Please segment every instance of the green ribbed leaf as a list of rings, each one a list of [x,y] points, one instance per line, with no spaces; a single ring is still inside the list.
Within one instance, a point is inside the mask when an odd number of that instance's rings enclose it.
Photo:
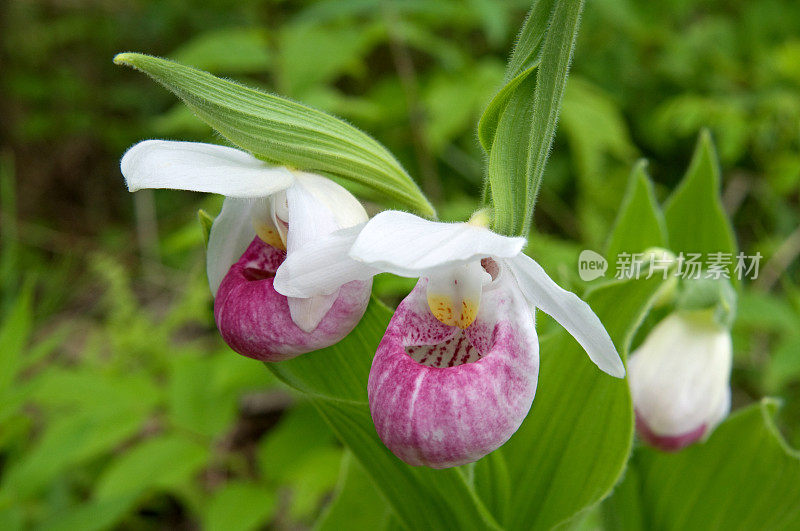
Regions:
[[[775,400],[765,399],[760,403],[736,412],[716,429],[707,442],[692,446],[678,453],[670,454],[643,447],[636,452],[632,464],[636,469],[634,477],[624,483],[638,482],[638,488],[623,487],[612,498],[613,506],[622,510],[622,521],[640,520],[642,529],[678,530],[691,529],[734,530],[767,529],[800,529],[800,454],[788,447],[778,431],[773,418],[777,407]],[[611,525],[610,529],[632,529],[632,527]]]
[[[322,112],[278,96],[259,91],[165,59],[134,53],[121,53],[114,58],[114,63],[132,67],[145,73],[175,94],[198,116],[234,144],[269,162],[341,177],[375,190],[383,196],[430,218],[435,215],[433,208],[414,182],[388,150],[370,136],[341,120]]]
[[[736,242],[732,227],[722,205],[720,194],[720,170],[717,155],[709,132],[705,129],[700,135],[689,169],[681,182],[664,206],[664,210],[669,237],[670,248],[676,253],[685,252],[711,253],[719,252],[732,254],[736,252]]]

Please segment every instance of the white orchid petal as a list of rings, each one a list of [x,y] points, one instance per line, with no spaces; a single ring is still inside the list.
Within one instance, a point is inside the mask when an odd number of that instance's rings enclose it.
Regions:
[[[207,272],[210,288],[215,297],[220,284],[230,268],[240,258],[256,235],[256,231],[253,222],[254,214],[266,211],[266,199],[240,199],[227,197],[224,201],[222,210],[215,220],[210,231],[207,252]]]
[[[502,236],[484,228],[464,223],[447,223],[430,221],[408,213],[397,211],[385,211],[375,216],[362,230],[351,251],[352,257],[380,270],[408,277],[424,276],[440,267],[461,265],[488,257],[507,258],[519,254],[525,243],[525,238]]]
[[[288,297],[288,304],[291,317],[295,324],[304,331],[308,333],[314,331],[333,305],[338,296],[338,291],[329,295],[320,295],[308,298],[300,298]]]
[[[155,140],[148,140],[136,144],[127,151],[121,161],[121,170],[130,192],[148,188],[161,188],[216,193],[230,197],[247,198],[263,197],[288,187],[295,181],[290,171],[282,167],[272,167],[243,151],[228,147],[202,143]]]
[[[362,226],[358,225],[336,231],[330,234],[308,243],[301,248],[289,253],[277,271],[274,283],[275,290],[286,296],[303,298],[318,295],[335,293],[339,287],[353,280],[368,280],[380,271],[349,257],[348,253]]]
[[[531,304],[548,314],[561,324],[582,346],[592,361],[603,371],[613,376],[621,378],[625,376],[625,369],[610,337],[599,319],[586,302],[573,293],[563,289],[554,282],[537,262],[525,255],[520,255],[508,261],[523,294]]]

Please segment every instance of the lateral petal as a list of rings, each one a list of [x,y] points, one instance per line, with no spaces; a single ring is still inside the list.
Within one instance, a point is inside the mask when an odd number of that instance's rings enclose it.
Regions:
[[[555,319],[579,342],[593,362],[603,371],[620,379],[625,376],[625,369],[610,337],[599,319],[586,302],[573,293],[563,289],[552,280],[538,263],[523,254],[507,260],[523,294],[529,302]]]

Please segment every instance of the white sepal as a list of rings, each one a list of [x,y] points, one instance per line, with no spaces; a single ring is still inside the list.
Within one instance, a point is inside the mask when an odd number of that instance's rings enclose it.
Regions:
[[[130,192],[148,188],[161,188],[216,193],[229,197],[246,198],[264,197],[286,188],[295,181],[290,171],[283,167],[272,167],[241,150],[223,146],[202,143],[155,140],[146,140],[135,145],[126,152],[121,161],[121,170]]]
[[[288,297],[307,297],[335,293],[341,285],[354,280],[367,280],[381,271],[352,259],[348,254],[363,225],[358,225],[336,231],[317,240],[309,242],[301,248],[294,251],[288,255],[277,271],[274,282],[275,290]]]
[[[593,362],[603,371],[618,378],[624,377],[625,369],[610,337],[599,319],[586,302],[573,293],[563,289],[550,278],[539,264],[523,253],[507,261],[523,294],[530,303],[555,319],[579,342]]]
[[[221,212],[215,219],[210,232],[207,250],[207,273],[211,292],[215,297],[220,284],[232,265],[238,261],[256,235],[253,220],[257,213],[265,212],[266,206],[266,199],[247,199],[225,198]]]
[[[488,257],[507,258],[517,255],[525,244],[525,238],[502,236],[485,228],[465,223],[447,223],[430,221],[408,213],[397,211],[384,211],[370,220],[360,234],[351,251],[351,257],[380,270],[407,277],[427,276],[438,268],[462,265]]]

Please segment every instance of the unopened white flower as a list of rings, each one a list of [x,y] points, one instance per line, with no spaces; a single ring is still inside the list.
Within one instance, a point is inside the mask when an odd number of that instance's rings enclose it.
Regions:
[[[628,366],[629,382],[637,418],[637,429],[641,437],[650,444],[667,451],[678,450],[708,435],[726,417],[730,407],[730,387],[729,383],[732,361],[732,344],[730,332],[712,319],[710,312],[676,312],[663,319],[649,334],[639,348],[632,354]]]

